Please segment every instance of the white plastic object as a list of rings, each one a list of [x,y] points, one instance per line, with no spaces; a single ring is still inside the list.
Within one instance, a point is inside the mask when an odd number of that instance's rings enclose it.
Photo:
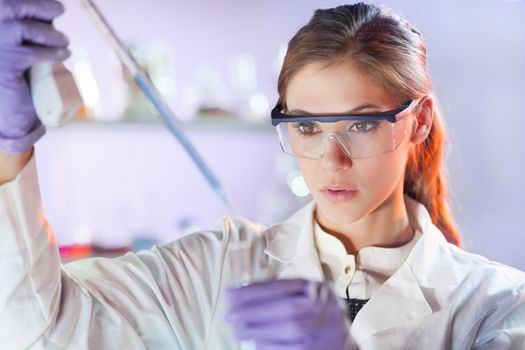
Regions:
[[[83,104],[82,98],[73,76],[71,72],[61,63],[41,63],[32,67],[30,71],[30,84],[33,102],[36,111],[39,118],[43,124],[49,127],[59,127],[65,125],[76,116]]]

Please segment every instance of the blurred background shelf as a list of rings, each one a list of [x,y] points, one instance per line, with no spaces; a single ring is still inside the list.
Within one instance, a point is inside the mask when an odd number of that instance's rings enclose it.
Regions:
[[[236,120],[208,120],[185,122],[183,125],[185,129],[203,129],[226,130],[254,130],[269,131],[275,133],[275,129],[271,124],[269,115],[268,120],[264,123],[248,122],[244,122]],[[124,119],[120,121],[108,121],[86,120],[75,120],[66,127],[88,128],[92,126],[114,128],[117,130],[122,126],[139,127],[157,127],[164,128],[164,126],[160,120],[156,121],[133,121]]]
[[[107,247],[128,245],[135,237],[151,238],[161,242],[168,242],[187,232],[198,229],[212,229],[223,215],[231,215],[213,193],[189,157],[161,124],[151,123],[85,123],[72,123],[61,129],[49,129],[46,136],[38,143],[36,153],[45,210],[61,244],[94,242]],[[282,153],[273,128],[242,124],[218,127],[207,124],[193,124],[186,129],[188,135],[221,181],[238,213],[255,221],[270,224],[283,219],[309,200],[305,193],[298,192],[302,197],[295,194],[297,185],[291,186],[299,177],[293,158]]]

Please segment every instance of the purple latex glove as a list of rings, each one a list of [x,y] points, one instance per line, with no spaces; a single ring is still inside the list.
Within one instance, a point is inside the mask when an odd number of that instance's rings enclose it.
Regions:
[[[298,279],[292,280],[279,280],[261,283],[257,283],[235,289],[226,290],[226,297],[231,306],[230,310],[226,316],[226,320],[233,323],[236,337],[240,340],[254,340],[257,350],[290,350],[294,349],[313,350],[336,350],[349,349],[353,348],[349,335],[350,323],[344,303],[335,294],[331,286],[325,283],[314,282]]]
[[[53,28],[51,21],[65,11],[62,4],[53,0],[0,0],[0,152],[18,154],[30,149],[33,145],[44,133],[45,129],[37,118],[32,101],[29,86],[24,74],[32,65],[43,62],[59,62],[69,57],[70,53],[66,48],[69,42],[66,36]]]

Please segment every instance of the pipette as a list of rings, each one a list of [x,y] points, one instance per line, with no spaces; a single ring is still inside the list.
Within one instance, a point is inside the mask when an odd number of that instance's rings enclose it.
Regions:
[[[233,211],[224,189],[217,178],[190,141],[183,130],[182,126],[158,90],[153,84],[149,78],[142,70],[125,45],[123,44],[93,1],[89,0],[80,0],[84,7],[96,26],[115,52],[120,61],[129,72],[138,86],[155,107],[159,114],[161,119],[172,134],[181,144],[197,166],[208,182],[214,191],[220,198],[231,212]]]

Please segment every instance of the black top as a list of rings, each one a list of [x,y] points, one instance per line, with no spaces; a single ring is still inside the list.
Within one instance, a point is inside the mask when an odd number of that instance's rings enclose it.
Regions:
[[[349,298],[345,298],[346,301],[349,308],[349,315],[352,321],[353,322],[358,313],[363,306],[367,303],[369,299],[361,299]]]
[[[370,299],[362,299],[350,298],[348,292],[348,288],[347,286],[346,293],[346,297],[345,299],[349,308],[349,315],[352,322],[353,322],[358,313],[361,309],[368,301]]]

